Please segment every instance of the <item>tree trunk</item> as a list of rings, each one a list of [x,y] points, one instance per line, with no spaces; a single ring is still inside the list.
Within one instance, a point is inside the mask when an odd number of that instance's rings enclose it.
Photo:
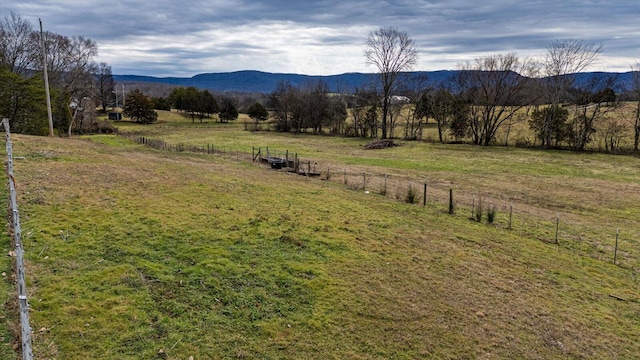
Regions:
[[[383,102],[383,115],[382,119],[381,128],[382,132],[381,139],[386,139],[387,137],[387,124],[388,104],[388,97],[386,93]]]

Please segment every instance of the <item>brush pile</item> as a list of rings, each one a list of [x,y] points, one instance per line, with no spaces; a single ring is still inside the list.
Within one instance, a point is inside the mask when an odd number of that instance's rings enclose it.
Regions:
[[[365,145],[366,150],[367,149],[381,149],[388,148],[396,146],[399,146],[391,139],[378,139]]]

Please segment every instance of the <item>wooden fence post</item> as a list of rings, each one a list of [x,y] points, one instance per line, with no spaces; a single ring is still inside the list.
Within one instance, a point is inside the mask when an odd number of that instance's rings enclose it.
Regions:
[[[387,191],[387,174],[384,174],[384,194],[386,197]]]
[[[426,206],[427,196],[427,186],[426,182],[424,183],[423,184],[423,206]]]
[[[475,213],[475,197],[472,197],[472,202],[471,217],[473,220]]]
[[[450,189],[449,194],[449,214],[454,214],[454,208],[453,197],[453,193],[452,189]]]
[[[559,227],[559,218],[560,220],[559,214],[557,214],[556,219],[556,227],[555,240],[555,244],[558,245],[559,245],[558,237]]]
[[[512,219],[513,209],[513,205],[511,202],[510,206],[509,217],[509,224],[508,228],[511,229],[512,227]]]
[[[617,228],[616,231],[615,243],[614,258],[614,264],[616,264],[617,258],[618,243],[619,235],[619,228]]]

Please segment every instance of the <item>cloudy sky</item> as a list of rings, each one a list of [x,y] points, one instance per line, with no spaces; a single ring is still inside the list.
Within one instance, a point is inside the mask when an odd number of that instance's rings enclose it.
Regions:
[[[640,58],[640,4],[633,0],[483,0],[413,0],[383,1],[365,0],[279,1],[209,0],[111,0],[1,0],[0,17],[10,16],[11,11],[29,20],[36,28],[40,17],[46,30],[67,36],[83,35],[97,42],[99,49],[99,59],[111,65],[114,74],[189,77],[199,73],[247,70],[318,75],[338,74],[348,72],[375,72],[365,65],[363,53],[365,40],[370,32],[379,28],[391,26],[407,32],[415,41],[420,54],[416,70],[456,69],[456,65],[487,54],[514,52],[522,56],[541,56],[550,42],[560,39],[578,39],[604,45],[600,61],[587,70],[627,72]]]

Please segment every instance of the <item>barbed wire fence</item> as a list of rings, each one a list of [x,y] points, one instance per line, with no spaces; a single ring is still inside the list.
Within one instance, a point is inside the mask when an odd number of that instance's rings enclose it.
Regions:
[[[363,166],[327,164],[298,158],[298,154],[274,149],[254,147],[250,149],[237,147],[206,145],[169,144],[164,141],[130,134],[120,134],[131,140],[159,150],[219,155],[232,160],[253,162],[278,157],[284,160],[283,171],[289,171],[327,181],[340,182],[349,189],[362,192],[364,196],[382,196],[388,199],[410,203],[450,213],[452,215],[465,217],[472,221],[484,223],[555,246],[576,251],[583,250],[599,260],[610,261],[623,266],[634,266],[635,262],[640,256],[637,245],[619,248],[619,244],[623,244],[640,235],[640,233],[624,232],[624,224],[614,228],[594,224],[579,215],[538,205],[534,205],[512,199],[505,195],[496,194],[496,191],[485,191],[459,187],[448,181],[428,181],[400,175],[375,173]]]
[[[7,156],[6,169],[8,177],[10,196],[9,200],[10,222],[10,231],[15,249],[15,264],[17,283],[17,290],[20,318],[22,354],[23,360],[33,360],[33,353],[31,341],[31,329],[29,319],[29,306],[27,300],[27,293],[24,263],[24,254],[21,237],[21,232],[20,219],[17,202],[17,196],[13,168],[13,150],[10,135],[9,119],[2,119],[2,124],[6,133],[6,150]]]

